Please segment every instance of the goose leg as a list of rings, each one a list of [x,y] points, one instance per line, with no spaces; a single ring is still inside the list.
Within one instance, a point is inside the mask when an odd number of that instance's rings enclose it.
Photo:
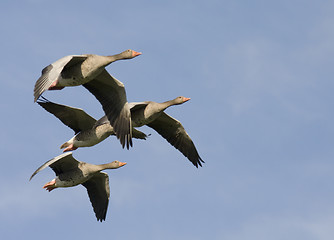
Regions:
[[[77,149],[79,147],[74,147],[73,144],[71,144],[63,150],[63,152],[72,151]]]
[[[64,88],[65,87],[59,86],[57,86],[58,82],[57,80],[55,81],[54,81],[48,89],[49,90],[60,90]]]
[[[55,183],[55,179],[53,179],[53,180],[45,184],[43,187],[44,188],[50,192],[51,191],[56,188],[55,185],[56,181]]]

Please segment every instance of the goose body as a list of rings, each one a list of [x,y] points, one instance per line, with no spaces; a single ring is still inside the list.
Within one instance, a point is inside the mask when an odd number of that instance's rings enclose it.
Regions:
[[[97,220],[102,222],[106,217],[110,194],[108,174],[100,171],[107,169],[115,169],[124,166],[126,163],[115,161],[106,164],[96,165],[76,160],[72,155],[72,151],[67,153],[64,153],[46,162],[34,172],[30,178],[30,180],[39,172],[47,167],[49,167],[55,172],[56,176],[55,178],[43,186],[46,190],[51,191],[57,188],[73,187],[82,184],[86,188],[96,216]]]
[[[64,151],[64,152],[68,151],[72,151],[78,148],[83,147],[90,147],[95,145],[101,142],[110,136],[115,134],[113,130],[113,127],[108,123],[104,123],[104,124],[93,126],[89,129],[82,130],[82,131],[75,135],[69,140],[63,144],[62,144],[60,148],[65,150]]]
[[[42,70],[42,74],[40,78],[36,81],[34,89],[34,102],[36,102],[39,97],[44,91],[51,90],[56,90],[71,86],[77,86],[82,85],[86,83],[95,79],[98,75],[102,73],[106,66],[107,66],[113,62],[120,60],[133,58],[141,54],[141,53],[129,49],[119,54],[107,56],[98,55],[94,54],[72,55],[66,56],[60,59],[49,65]]]
[[[182,125],[179,121],[173,118],[163,111],[170,106],[182,104],[191,99],[180,96],[172,100],[161,103],[151,101],[139,102],[134,102],[129,104],[131,112],[132,126],[135,127],[140,127],[146,125],[152,128],[160,134],[164,138],[173,146],[177,149],[185,156],[190,160],[195,167],[202,166],[203,161],[199,155],[195,146],[192,140]]]
[[[42,93],[47,90],[58,90],[70,86],[76,86],[83,85],[87,90],[93,94],[100,103],[114,129],[116,135],[124,148],[125,144],[127,147],[132,146],[131,117],[127,101],[124,84],[109,74],[105,69],[109,64],[118,60],[134,58],[142,53],[131,50],[127,50],[119,54],[108,56],[103,56],[91,54],[79,55],[72,55],[64,57],[42,69],[42,76],[36,81],[34,89],[34,101],[36,102]]]
[[[105,115],[100,119],[96,121],[96,120],[81,109],[59,104],[54,103],[44,98],[44,100],[39,100],[37,103],[41,106],[47,111],[55,116],[63,123],[74,131],[75,135],[68,141],[61,145],[61,148],[64,149],[64,152],[74,150],[81,147],[90,147],[96,145],[110,136],[115,135],[114,128],[110,124],[108,119]],[[147,135],[135,129],[132,129],[133,133],[133,137],[140,139],[146,139]]]

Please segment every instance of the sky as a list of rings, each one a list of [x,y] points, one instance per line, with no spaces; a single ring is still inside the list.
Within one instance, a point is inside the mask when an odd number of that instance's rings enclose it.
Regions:
[[[334,235],[334,190],[333,105],[334,1],[302,1],[298,0],[266,1],[261,0],[247,1],[216,0],[198,1],[136,1],[132,0],[116,1],[99,0],[91,1],[55,1],[27,0],[23,1],[2,1],[0,9],[1,82],[0,95],[1,122],[0,215],[0,233],[6,239],[37,239],[82,238],[188,240],[210,239],[249,240],[285,239],[304,240],[332,240]],[[145,127],[138,129],[151,135],[146,141],[134,139],[134,146],[129,150],[123,149],[114,136],[95,146],[74,151],[72,156],[81,161],[100,164],[117,160],[127,162],[127,166],[109,171],[111,196],[105,223],[97,222],[84,187],[80,186],[48,192],[41,187],[55,176],[50,167],[42,171],[29,181],[31,174],[45,162],[62,153],[59,146],[73,136],[73,132],[52,115],[33,102],[33,88],[44,67],[64,56],[74,54],[86,54],[113,55],[129,48],[144,53],[134,59],[115,62],[107,67],[108,72],[124,83],[129,102],[150,100],[160,102],[183,96],[192,98],[187,103],[169,108],[165,112],[182,122],[205,163],[198,170],[182,155],[152,129]],[[84,87],[74,87],[47,92],[43,95],[53,102],[81,108],[96,119],[104,115],[101,106]]]

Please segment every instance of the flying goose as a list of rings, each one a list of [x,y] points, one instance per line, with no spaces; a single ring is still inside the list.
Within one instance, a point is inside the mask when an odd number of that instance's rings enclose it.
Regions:
[[[111,135],[115,135],[114,129],[110,124],[106,116],[104,116],[98,120],[95,119],[89,115],[81,109],[59,104],[54,103],[43,97],[36,102],[41,106],[47,111],[55,116],[64,124],[69,127],[74,131],[75,135],[68,141],[61,145],[61,149],[64,149],[64,152],[69,151],[75,150],[80,147],[90,147],[95,145],[99,143]],[[146,139],[147,135],[133,128],[132,130],[134,138],[142,139]]]
[[[130,111],[128,105],[124,84],[112,76],[104,68],[114,61],[133,58],[141,54],[141,53],[129,49],[119,54],[109,56],[105,56],[90,54],[66,56],[49,65],[43,69],[41,77],[36,81],[34,89],[34,101],[35,103],[42,93],[47,90],[59,90],[68,86],[76,86],[83,85],[88,91],[92,93],[101,104],[104,111],[113,127],[117,137],[120,141],[124,149],[125,144],[127,147],[132,146],[131,119]]]
[[[182,104],[191,99],[181,96],[172,100],[161,103],[150,101],[128,103],[131,110],[131,118],[133,127],[140,127],[146,125],[152,128],[160,134],[164,138],[173,146],[177,149],[185,156],[190,160],[195,167],[202,166],[203,161],[199,155],[192,140],[185,130],[181,123],[164,112],[165,109],[171,106],[176,105]]]
[[[109,183],[109,178],[107,173],[100,171],[107,169],[115,169],[123,166],[127,163],[116,161],[106,164],[96,165],[76,160],[72,155],[72,152],[66,152],[46,162],[34,172],[30,178],[30,180],[39,172],[49,166],[56,174],[56,178],[47,183],[42,187],[49,191],[49,192],[56,188],[72,187],[81,184],[86,188],[94,211],[96,216],[97,220],[102,222],[106,217],[110,194]]]

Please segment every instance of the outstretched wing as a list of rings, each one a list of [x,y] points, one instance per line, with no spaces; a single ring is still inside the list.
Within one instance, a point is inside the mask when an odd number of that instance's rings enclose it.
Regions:
[[[87,181],[81,184],[87,189],[87,191],[96,216],[97,220],[103,222],[101,221],[105,220],[108,207],[110,193],[109,184],[109,178],[107,173],[102,172],[98,172],[91,178]]]
[[[73,152],[66,152],[48,161],[41,166],[34,172],[30,178],[30,180],[39,172],[47,167],[51,167],[57,176],[63,172],[69,170],[73,169],[78,167],[79,161],[73,158],[72,153]]]
[[[67,126],[74,130],[75,134],[83,130],[89,129],[93,127],[95,125],[96,121],[96,120],[81,109],[68,106],[54,103],[50,101],[45,98],[42,99],[44,100],[39,100],[37,103],[41,106],[47,111],[55,116],[63,123]]]
[[[125,143],[128,149],[132,144],[131,117],[130,110],[127,100],[125,89],[123,83],[113,77],[104,69],[95,79],[83,85],[88,91],[92,93],[101,104],[104,111],[114,129],[116,136],[120,141],[124,149]]]
[[[192,162],[198,169],[198,165],[202,166],[201,162],[204,163],[204,162],[199,155],[195,146],[189,135],[187,133],[181,123],[167,114],[162,112],[160,116],[155,120],[147,125],[155,130],[173,146],[177,149]]]
[[[87,57],[86,56],[82,56],[70,55],[71,56],[66,56],[49,65],[42,70],[42,74],[40,78],[36,81],[34,88],[34,102],[36,102],[39,97],[44,91],[48,90],[54,81],[58,80],[59,77],[62,71],[65,67],[65,66],[68,67],[73,65],[79,62],[83,62]]]

